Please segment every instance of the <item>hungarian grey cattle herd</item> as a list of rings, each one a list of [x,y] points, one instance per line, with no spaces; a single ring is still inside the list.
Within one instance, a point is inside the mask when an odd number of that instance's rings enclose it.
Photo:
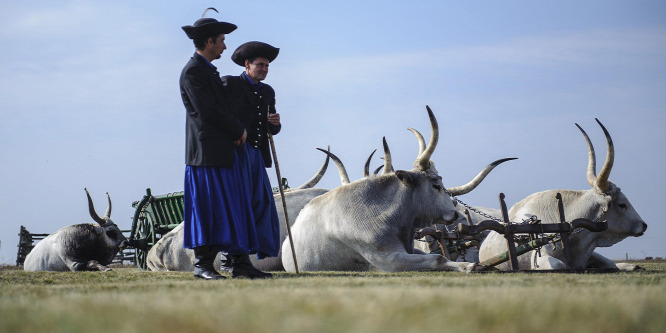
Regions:
[[[294,243],[292,247],[287,237],[281,196],[276,195],[275,201],[280,221],[282,248],[277,258],[251,259],[259,270],[296,272],[296,264],[301,271],[452,271],[471,272],[488,269],[478,263],[507,250],[504,236],[493,231],[488,234],[477,252],[471,249],[469,254],[454,261],[442,255],[430,254],[428,243],[414,241],[415,230],[434,225],[448,225],[468,221],[464,218],[466,210],[457,198],[475,189],[496,166],[513,158],[497,160],[487,166],[469,183],[455,187],[445,187],[442,177],[431,160],[439,141],[439,126],[432,111],[426,106],[431,126],[431,137],[427,144],[419,132],[410,128],[419,142],[419,151],[412,170],[394,170],[390,151],[384,138],[384,164],[373,173],[368,172],[371,156],[366,163],[364,177],[350,182],[345,167],[336,154],[320,149],[326,156],[325,163],[310,181],[298,188],[286,191],[284,195]],[[587,179],[592,189],[583,191],[565,190],[549,190],[532,194],[509,209],[509,220],[514,221],[535,215],[544,223],[560,223],[557,206],[553,204],[555,193],[561,193],[567,221],[579,218],[607,222],[608,229],[599,233],[577,228],[571,233],[567,259],[563,255],[561,247],[546,246],[519,256],[520,269],[615,268],[630,270],[637,266],[616,263],[594,251],[598,247],[608,247],[630,236],[641,236],[648,227],[622,192],[609,178],[615,155],[612,139],[604,126],[597,120],[607,139],[607,157],[597,176],[595,150],[586,132],[577,124],[587,143],[588,151]],[[128,245],[128,241],[110,219],[111,200],[104,218],[98,217],[88,193],[90,215],[97,224],[76,224],[61,229],[39,242],[26,258],[23,268],[28,271],[53,270],[58,271],[105,270],[117,252]],[[161,238],[149,251],[145,261],[152,271],[193,271],[193,250],[183,249],[183,229],[182,224]],[[333,159],[340,173],[341,186],[333,189],[315,188],[328,166],[329,158]],[[499,210],[474,206],[469,213],[473,223],[484,219],[501,216]],[[219,268],[222,254],[218,254],[215,265]],[[507,270],[508,264],[500,264],[497,268]]]

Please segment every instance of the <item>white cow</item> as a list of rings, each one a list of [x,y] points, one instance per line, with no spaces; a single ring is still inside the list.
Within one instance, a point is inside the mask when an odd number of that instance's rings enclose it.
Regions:
[[[302,271],[366,271],[371,270],[394,271],[435,271],[448,270],[470,272],[478,266],[474,263],[452,262],[443,256],[418,254],[413,249],[413,229],[439,223],[453,223],[458,217],[450,195],[462,194],[462,189],[469,191],[478,185],[469,183],[461,187],[446,189],[430,160],[438,142],[439,132],[434,114],[427,108],[431,123],[432,133],[430,143],[414,162],[415,168],[409,171],[401,170],[391,172],[390,158],[385,159],[384,174],[364,178],[340,187],[313,199],[302,210],[293,226],[292,231],[298,266]],[[295,271],[290,245],[285,241],[282,246],[282,259],[284,268],[291,272]]]
[[[544,223],[559,223],[559,217],[555,195],[561,192],[566,220],[571,221],[578,218],[584,218],[594,221],[608,221],[608,230],[601,232],[592,232],[582,228],[574,231],[570,237],[570,263],[565,259],[560,245],[554,250],[550,244],[541,248],[541,257],[534,251],[519,256],[519,269],[546,269],[618,268],[614,262],[594,251],[596,247],[609,247],[629,236],[639,237],[647,230],[647,225],[635,210],[627,198],[616,185],[608,180],[614,161],[614,148],[612,140],[606,128],[597,120],[607,139],[607,155],[606,160],[598,176],[596,174],[596,160],[594,148],[586,132],[576,124],[584,136],[588,147],[588,158],[587,179],[592,188],[588,190],[550,190],[532,194],[514,205],[508,212],[510,221],[519,221],[535,214]],[[507,250],[506,241],[502,235],[492,231],[482,244],[479,259],[483,261]],[[509,269],[509,264],[505,263],[496,267],[505,270]],[[618,267],[622,269],[636,268],[634,266],[629,267],[625,264]]]
[[[112,269],[106,266],[110,264],[117,253],[128,245],[128,241],[116,225],[110,218],[111,212],[111,200],[107,192],[108,206],[105,216],[100,218],[95,211],[92,200],[86,188],[90,215],[98,225],[87,223],[67,226],[51,234],[37,243],[27,256],[24,262],[24,271],[107,271]]]

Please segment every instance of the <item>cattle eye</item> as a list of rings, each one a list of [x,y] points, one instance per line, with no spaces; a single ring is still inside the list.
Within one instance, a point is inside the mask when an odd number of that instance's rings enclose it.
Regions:
[[[433,184],[433,186],[432,184],[433,188],[439,191],[443,190],[442,189],[442,186],[438,184]]]
[[[621,209],[626,210],[628,206],[627,205],[627,204],[622,203],[618,205]]]
[[[117,235],[117,234],[114,230],[110,230],[106,232],[106,235],[111,238],[115,238]]]

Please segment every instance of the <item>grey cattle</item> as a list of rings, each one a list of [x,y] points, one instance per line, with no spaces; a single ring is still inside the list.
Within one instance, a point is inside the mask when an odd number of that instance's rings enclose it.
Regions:
[[[181,223],[178,227],[166,234],[149,250],[146,260],[147,267],[153,271],[192,271],[194,267],[194,250],[183,248],[183,224]],[[328,166],[329,158],[327,157],[324,163],[315,176],[307,182],[296,189],[285,191],[285,198],[290,225],[292,225],[301,209],[313,198],[327,192],[329,189],[313,188],[323,176]],[[281,252],[277,256],[259,259],[252,255],[250,259],[255,267],[263,271],[282,271]],[[284,211],[282,203],[282,198],[275,194],[274,199],[280,221],[279,225],[280,231],[280,241],[283,242],[287,236],[286,226],[284,222]],[[220,269],[221,254],[218,253],[213,266]],[[343,181],[348,176],[340,169],[340,176]]]
[[[629,236],[639,237],[647,230],[647,225],[638,214],[620,188],[608,180],[614,161],[614,148],[612,140],[606,128],[597,120],[607,139],[607,155],[606,160],[598,176],[596,174],[596,158],[594,148],[586,132],[577,124],[585,139],[588,147],[588,157],[587,180],[592,188],[588,190],[550,190],[532,194],[514,205],[509,211],[509,220],[518,221],[535,214],[543,223],[559,223],[559,216],[555,196],[558,191],[562,195],[565,217],[568,222],[578,218],[584,218],[594,221],[608,221],[608,230],[601,232],[591,232],[585,229],[576,229],[570,237],[570,261],[565,260],[561,246],[555,250],[549,245],[542,247],[540,257],[533,251],[518,257],[520,269],[579,269],[592,267],[601,268],[617,268],[616,263],[594,251],[596,247],[609,247]],[[506,250],[506,242],[503,236],[492,231],[481,246],[479,259],[483,261]],[[506,271],[510,267],[506,263],[497,267]],[[627,265],[621,265],[621,269],[628,269]]]
[[[458,217],[450,195],[462,194],[462,189],[469,191],[477,185],[446,189],[443,184],[430,159],[436,147],[439,135],[437,122],[431,110],[427,108],[432,130],[430,144],[416,159],[414,169],[391,172],[390,159],[386,159],[383,174],[364,178],[340,187],[313,199],[303,208],[292,228],[292,232],[299,269],[305,271],[366,271],[371,270],[394,271],[406,271],[449,270],[470,272],[478,266],[474,263],[452,262],[443,256],[416,254],[413,247],[413,229],[439,223],[452,224]],[[282,246],[282,259],[284,268],[291,272],[295,271],[290,245],[284,242]]]
[[[39,242],[26,257],[24,264],[24,271],[105,271],[112,270],[105,265],[109,265],[117,253],[128,245],[128,241],[114,222],[110,219],[111,211],[111,199],[107,192],[108,206],[105,216],[100,218],[95,211],[92,200],[86,188],[90,215],[97,224],[86,223],[67,226],[51,234]]]

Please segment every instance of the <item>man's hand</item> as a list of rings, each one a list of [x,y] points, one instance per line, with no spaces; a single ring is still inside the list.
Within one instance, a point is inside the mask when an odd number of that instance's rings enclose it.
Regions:
[[[273,113],[275,114],[269,114],[268,119],[269,123],[276,126],[279,125],[280,125],[280,115],[277,113]]]
[[[237,146],[243,145],[245,142],[247,137],[247,133],[245,129],[241,138],[241,139],[234,141],[234,144]]]

